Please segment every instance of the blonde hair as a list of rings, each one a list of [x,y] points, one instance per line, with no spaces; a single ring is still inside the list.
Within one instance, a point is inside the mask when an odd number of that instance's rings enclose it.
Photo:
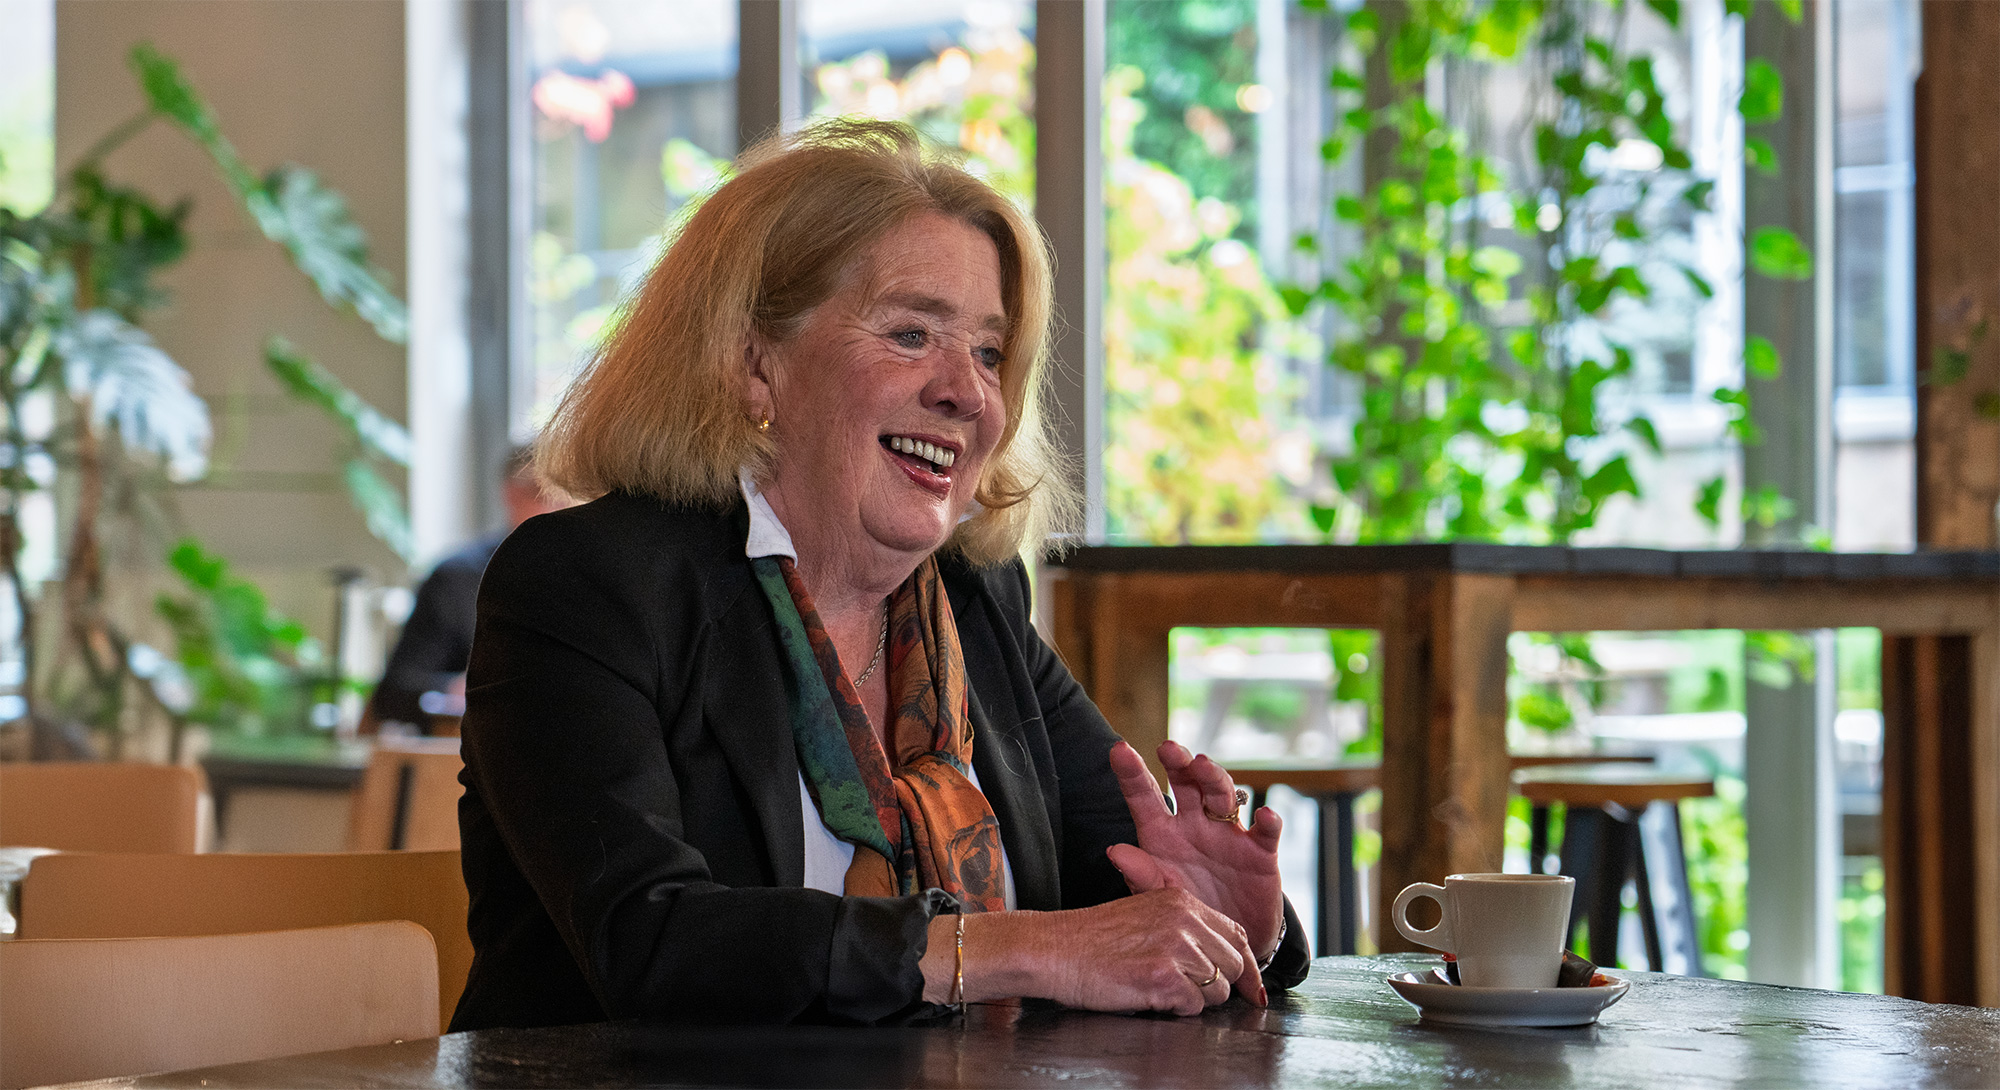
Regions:
[[[1003,562],[1072,522],[1079,505],[1040,415],[1050,373],[1046,366],[1052,310],[1050,266],[1044,237],[1012,203],[957,164],[926,148],[912,127],[893,122],[832,120],[764,141],[739,158],[737,175],[714,191],[684,223],[587,367],[566,391],[541,438],[535,462],[547,480],[580,499],[622,490],[685,505],[726,506],[739,495],[738,469],[766,470],[778,453],[748,414],[746,351],[753,335],[781,345],[798,336],[815,308],[832,296],[870,245],[917,214],[939,213],[962,221],[990,237],[999,255],[1002,302],[1008,321],[1000,379],[1008,415],[1003,435],[975,490],[978,509],[958,527],[949,544],[975,563]]]

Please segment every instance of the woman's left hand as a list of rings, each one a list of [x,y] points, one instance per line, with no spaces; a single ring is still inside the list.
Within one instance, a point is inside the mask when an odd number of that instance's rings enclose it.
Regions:
[[[1157,750],[1175,800],[1175,810],[1170,812],[1144,759],[1122,740],[1111,749],[1110,761],[1137,828],[1137,846],[1120,844],[1109,848],[1109,856],[1135,894],[1159,888],[1183,888],[1243,926],[1253,951],[1262,959],[1279,945],[1283,905],[1276,853],[1282,821],[1270,807],[1258,808],[1248,829],[1224,817],[1237,811],[1236,788],[1226,771],[1205,755],[1200,756],[1169,740]]]

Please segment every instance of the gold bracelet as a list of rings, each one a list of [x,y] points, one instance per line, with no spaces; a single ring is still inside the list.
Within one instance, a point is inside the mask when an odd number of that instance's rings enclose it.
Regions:
[[[964,927],[965,915],[961,912],[957,918],[955,933],[956,964],[954,981],[952,1005],[956,1006],[961,1015],[965,1011],[964,987]]]

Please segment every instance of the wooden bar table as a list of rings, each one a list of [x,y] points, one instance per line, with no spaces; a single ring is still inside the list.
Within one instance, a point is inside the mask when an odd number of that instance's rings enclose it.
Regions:
[[[783,1026],[648,1026],[626,1023],[460,1033],[432,1039],[75,1085],[103,1088],[394,1087],[424,1088],[601,1086],[840,1087],[1524,1087],[1564,1086],[1584,1090],[1766,1086],[1926,1088],[2000,1085],[2000,1011],[1871,996],[1632,972],[1611,974],[1633,981],[1630,991],[1593,1026],[1554,1029],[1449,1027],[1426,1023],[1384,983],[1387,973],[1439,965],[1434,955],[1321,958],[1301,987],[1256,1010],[1237,999],[1197,1017],[1123,1016],[1071,1011],[1045,1004],[974,1004],[967,1015],[930,1026],[887,1028]]]
[[[1168,633],[1177,626],[1361,628],[1380,631],[1384,711],[1381,905],[1405,884],[1456,872],[1499,870],[1510,772],[1505,748],[1507,637],[1513,631],[1878,628],[1883,632],[1884,866],[1888,885],[1886,975],[1890,991],[1917,998],[2000,1006],[2000,552],[1844,554],[1795,551],[1690,551],[1451,544],[1393,546],[1083,547],[1046,564],[1055,647],[1117,730],[1146,755],[1168,735]]]

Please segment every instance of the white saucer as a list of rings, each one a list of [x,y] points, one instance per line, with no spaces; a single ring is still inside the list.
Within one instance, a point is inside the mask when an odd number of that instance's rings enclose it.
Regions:
[[[1601,1011],[1620,1000],[1631,986],[1625,979],[1594,987],[1522,989],[1461,987],[1449,983],[1436,971],[1392,973],[1385,979],[1403,999],[1417,1007],[1425,1021],[1480,1026],[1525,1026],[1552,1027],[1585,1025],[1596,1022]]]

